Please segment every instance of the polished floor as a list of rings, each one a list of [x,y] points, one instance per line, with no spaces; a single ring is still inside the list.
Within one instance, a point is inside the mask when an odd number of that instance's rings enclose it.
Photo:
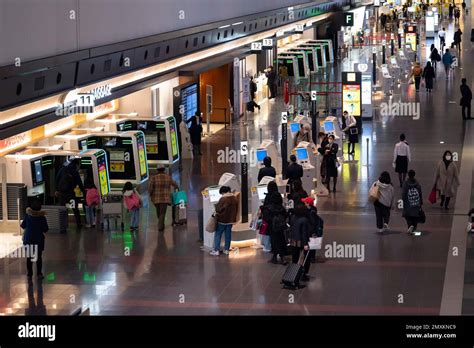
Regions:
[[[399,209],[393,210],[389,232],[382,235],[376,234],[374,208],[367,201],[368,189],[382,171],[388,170],[397,183],[392,166],[393,147],[401,133],[405,133],[412,150],[412,163],[426,198],[433,185],[435,168],[446,149],[459,153],[458,169],[463,167],[463,152],[473,149],[463,148],[467,122],[462,121],[458,101],[460,80],[464,75],[471,82],[473,68],[468,63],[472,58],[471,45],[465,33],[465,42],[460,61],[453,78],[446,80],[440,65],[433,93],[415,93],[414,86],[404,81],[391,97],[393,101],[420,102],[422,115],[418,121],[408,117],[382,117],[378,109],[380,103],[389,99],[379,93],[374,97],[375,119],[364,122],[361,143],[357,146],[355,159],[342,165],[336,192],[319,199],[318,209],[325,222],[324,244],[364,245],[365,257],[361,263],[354,258],[329,258],[323,263],[313,264],[310,271],[311,279],[303,290],[283,290],[279,281],[286,267],[267,263],[269,256],[260,250],[250,248],[240,249],[238,254],[214,257],[200,250],[199,217],[202,207],[201,190],[216,183],[223,172],[240,173],[240,164],[217,163],[217,151],[227,148],[237,150],[240,139],[239,126],[218,132],[205,140],[202,147],[203,156],[192,160],[185,160],[173,170],[173,177],[189,194],[188,225],[171,228],[169,219],[165,233],[158,233],[155,211],[148,206],[142,209],[139,233],[103,232],[85,229],[80,231],[70,230],[67,235],[51,234],[47,236],[44,264],[45,279],[41,282],[27,283],[25,261],[5,258],[0,263],[0,315],[69,314],[80,306],[89,308],[93,315],[308,315],[381,314],[435,315],[440,314],[451,235],[457,200],[451,201],[451,209],[446,211],[425,201],[427,223],[420,226],[421,236],[416,237],[406,234],[406,224]],[[247,134],[251,146],[258,146],[261,127],[264,138],[278,139],[280,114],[285,108],[280,96],[276,101],[263,103],[261,111],[250,116]],[[463,313],[474,314],[474,258],[472,248],[472,237],[467,237],[468,251],[466,255],[466,283]],[[472,181],[461,182],[460,190],[472,190]],[[470,23],[460,22],[464,32],[470,33]],[[454,25],[449,23],[448,36],[453,34]],[[401,191],[396,184],[395,194],[400,198]],[[257,168],[250,168],[252,176],[256,176]]]

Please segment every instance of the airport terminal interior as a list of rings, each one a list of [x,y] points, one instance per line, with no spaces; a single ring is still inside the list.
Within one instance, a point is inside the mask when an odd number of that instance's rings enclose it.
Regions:
[[[119,1],[112,8],[107,1],[64,0],[60,1],[0,0],[0,291],[0,316],[62,315],[474,315],[474,249],[471,228],[471,211],[474,207],[474,126],[470,113],[472,74],[472,12],[470,0],[374,0],[273,0]],[[267,197],[278,198],[285,226],[279,231],[277,215],[267,215]]]

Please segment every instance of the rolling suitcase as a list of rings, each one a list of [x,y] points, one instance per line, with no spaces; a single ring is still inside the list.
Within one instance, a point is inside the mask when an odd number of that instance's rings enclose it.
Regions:
[[[303,263],[301,263],[301,259],[304,252],[301,253],[299,261],[296,264],[292,263],[288,266],[282,278],[281,283],[283,283],[285,288],[294,289],[301,288],[300,281],[304,273],[304,269],[303,265],[304,265],[309,254],[309,250],[304,259]]]
[[[187,206],[185,203],[181,203],[173,206],[173,221],[172,225],[180,225],[187,224]]]
[[[49,230],[54,232],[65,233],[68,227],[68,214],[66,206],[52,206],[46,205],[42,207],[42,210],[46,212],[46,219],[48,224]]]

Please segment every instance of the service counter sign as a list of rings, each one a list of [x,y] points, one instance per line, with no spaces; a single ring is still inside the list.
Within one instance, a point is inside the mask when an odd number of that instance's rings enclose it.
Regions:
[[[342,104],[343,110],[348,112],[354,116],[359,117],[361,116],[361,72],[342,72]]]

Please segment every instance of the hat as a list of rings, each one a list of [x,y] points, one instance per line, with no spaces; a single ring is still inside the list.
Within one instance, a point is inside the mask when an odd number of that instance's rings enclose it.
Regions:
[[[314,199],[311,197],[305,197],[307,198],[303,198],[302,197],[301,202],[306,203],[307,203],[312,206],[313,204],[314,206]]]

